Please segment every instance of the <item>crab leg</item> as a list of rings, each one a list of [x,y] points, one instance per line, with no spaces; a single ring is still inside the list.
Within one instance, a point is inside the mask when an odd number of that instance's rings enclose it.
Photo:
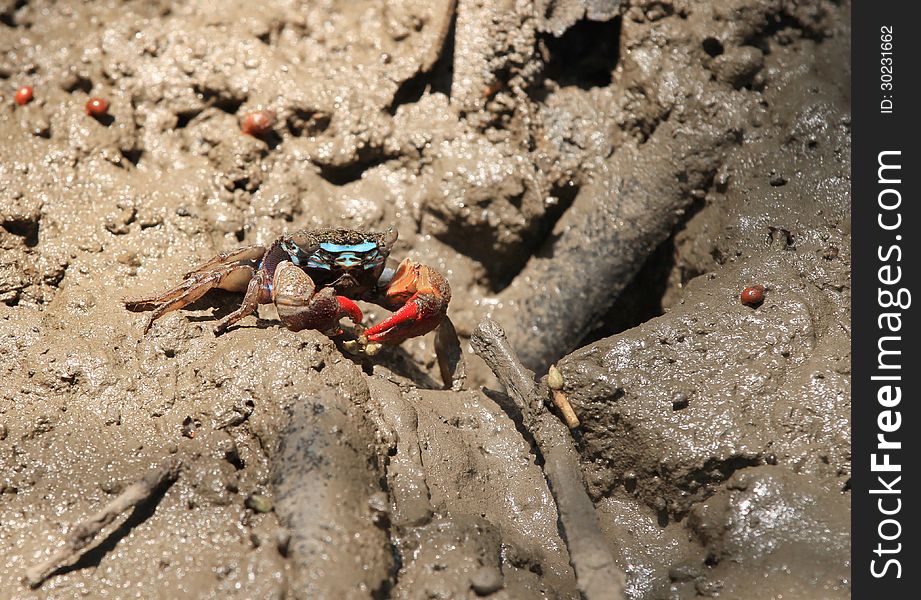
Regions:
[[[144,327],[145,334],[155,320],[167,313],[181,308],[196,301],[211,289],[220,288],[235,291],[241,287],[241,283],[253,279],[254,271],[253,266],[229,263],[211,271],[203,272],[193,272],[178,286],[159,294],[133,299],[129,298],[123,299],[126,309],[136,312],[140,311],[153,310]]]
[[[432,268],[405,258],[400,264],[379,302],[387,308],[398,308],[390,317],[366,330],[363,336],[367,342],[389,344],[398,344],[409,338],[424,335],[438,326],[445,314],[451,295],[450,287],[445,279],[439,272]]]
[[[244,297],[241,306],[235,311],[223,319],[214,329],[215,335],[221,335],[231,326],[256,311],[260,303],[265,303],[269,301],[269,294],[268,289],[265,283],[266,278],[265,271],[259,270],[250,280]]]
[[[266,252],[266,248],[262,245],[251,245],[220,253],[185,274],[183,278],[188,278],[195,273],[211,271],[220,265],[247,260],[257,261],[263,258]]]
[[[315,329],[332,334],[340,333],[338,325],[340,319],[347,316],[358,325],[364,319],[360,308],[351,300],[343,296],[337,296],[333,288],[327,287],[317,292],[315,283],[305,272],[288,261],[281,261],[275,269],[272,287],[272,300],[276,306],[279,317],[288,329],[295,331],[306,329]]]

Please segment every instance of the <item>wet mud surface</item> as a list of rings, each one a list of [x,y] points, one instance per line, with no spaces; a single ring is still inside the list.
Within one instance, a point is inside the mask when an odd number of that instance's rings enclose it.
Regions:
[[[544,451],[487,366],[471,352],[470,336],[487,315],[502,326],[523,364],[541,379],[555,362],[580,425],[571,435],[582,479],[628,598],[848,598],[850,435],[849,4],[842,2],[632,0],[274,2],[254,10],[250,2],[0,2],[0,597],[177,598],[577,598],[588,589],[576,571]],[[433,333],[358,359],[318,331],[287,332],[270,305],[219,337],[212,327],[239,305],[241,295],[217,291],[143,330],[145,315],[125,311],[119,299],[160,291],[206,258],[241,245],[269,243],[284,231],[320,227],[384,230],[393,225],[401,234],[391,257],[416,259],[446,274],[453,291],[449,312],[468,358],[467,390],[442,390]],[[115,498],[157,464],[180,461],[180,475],[120,518],[35,590],[21,582],[26,570],[52,556],[76,526]],[[271,129],[257,136],[240,133],[245,114],[272,110]],[[108,116],[89,117],[83,107],[92,96],[109,100]],[[744,287],[764,285],[764,301],[754,306],[739,301]],[[13,96],[23,84],[34,88],[32,102],[18,106]],[[382,320],[386,310],[362,304],[368,323]]]

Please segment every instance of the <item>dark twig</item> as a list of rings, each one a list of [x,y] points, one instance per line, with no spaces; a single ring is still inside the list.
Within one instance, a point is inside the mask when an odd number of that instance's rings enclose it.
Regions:
[[[38,587],[50,577],[79,557],[83,549],[90,544],[102,530],[124,512],[149,500],[161,491],[164,486],[175,481],[179,474],[181,463],[179,459],[174,458],[168,460],[127,488],[118,496],[99,511],[74,527],[65,541],[64,546],[46,561],[27,570],[23,581],[32,588]]]
[[[471,340],[474,350],[489,366],[501,383],[507,388],[509,395],[521,413],[524,427],[531,433],[544,458],[543,471],[557,505],[559,515],[579,589],[587,600],[623,598],[624,575],[615,564],[608,545],[599,528],[594,507],[585,490],[577,455],[569,432],[557,418],[543,409],[543,395],[535,382],[533,373],[522,366],[500,326],[494,321],[486,318],[474,331]]]

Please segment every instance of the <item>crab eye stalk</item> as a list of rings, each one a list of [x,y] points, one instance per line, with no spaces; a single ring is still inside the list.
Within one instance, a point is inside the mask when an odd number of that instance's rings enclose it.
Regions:
[[[283,251],[289,255],[289,257],[294,264],[298,264],[298,247],[292,241],[288,240],[283,240],[280,245]]]
[[[289,259],[294,265],[303,267],[310,254],[304,250],[305,249],[294,240],[289,238],[282,241],[280,245],[282,250],[287,254]]]
[[[388,254],[398,239],[399,233],[394,227],[389,227],[381,236],[381,242],[380,247],[385,256]]]

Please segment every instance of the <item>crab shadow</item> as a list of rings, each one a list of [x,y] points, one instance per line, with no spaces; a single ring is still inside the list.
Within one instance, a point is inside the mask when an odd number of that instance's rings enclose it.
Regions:
[[[354,332],[346,329],[343,335],[332,338],[342,356],[350,360],[361,368],[368,375],[372,374],[375,365],[387,368],[395,374],[410,380],[419,388],[430,389],[444,389],[443,385],[434,378],[424,369],[420,367],[416,359],[400,346],[384,346],[375,356],[355,355],[344,348],[343,342],[357,338]],[[241,298],[239,294],[222,290],[211,290],[206,295],[185,307],[184,311],[211,311],[210,314],[187,314],[188,321],[198,323],[211,323],[215,325],[236,310],[240,306]],[[254,324],[237,324],[229,330],[252,327],[266,329],[283,327],[278,320],[258,318]]]
[[[339,336],[333,340],[340,352],[354,363],[362,368],[363,372],[368,375],[372,375],[376,365],[388,369],[396,375],[411,380],[419,389],[444,389],[444,386],[423,369],[419,365],[416,359],[400,346],[383,346],[378,353],[372,357],[364,355],[353,355],[344,348],[343,343],[348,340],[351,336]]]
[[[218,289],[214,289],[205,294],[203,297],[184,307],[182,311],[202,311],[211,310],[210,314],[197,315],[187,314],[188,320],[192,322],[205,322],[214,321],[215,326],[221,320],[232,313],[241,305],[242,297],[239,293],[236,293]]]

